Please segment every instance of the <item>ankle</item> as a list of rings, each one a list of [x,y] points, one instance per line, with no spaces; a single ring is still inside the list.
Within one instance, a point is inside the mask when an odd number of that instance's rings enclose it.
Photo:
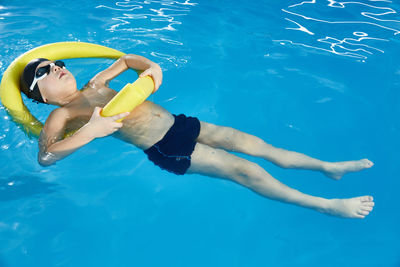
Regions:
[[[319,205],[316,209],[318,211],[322,213],[328,213],[332,208],[333,204],[333,200],[331,199],[320,198]]]
[[[333,163],[329,162],[322,162],[321,167],[321,171],[326,172],[331,172],[333,167]]]

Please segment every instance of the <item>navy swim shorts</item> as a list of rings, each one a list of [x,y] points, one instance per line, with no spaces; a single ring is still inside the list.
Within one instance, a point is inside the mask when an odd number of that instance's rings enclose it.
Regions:
[[[149,160],[162,169],[169,171],[178,175],[184,175],[191,163],[191,155],[193,152],[196,144],[196,140],[200,132],[200,121],[194,117],[187,117],[181,113],[179,116],[173,115],[175,119],[174,123],[162,139],[152,146],[144,151],[147,155]]]

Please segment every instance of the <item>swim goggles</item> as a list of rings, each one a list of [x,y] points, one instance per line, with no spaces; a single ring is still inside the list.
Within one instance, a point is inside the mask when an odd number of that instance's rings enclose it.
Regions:
[[[53,62],[45,66],[41,67],[36,70],[34,79],[30,87],[30,91],[33,91],[35,86],[38,81],[43,79],[49,74],[52,67],[57,66],[61,68],[65,68],[65,63],[62,61],[55,61],[53,64]]]

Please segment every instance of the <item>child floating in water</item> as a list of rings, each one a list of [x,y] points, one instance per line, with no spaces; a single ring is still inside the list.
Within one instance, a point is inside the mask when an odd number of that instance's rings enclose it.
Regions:
[[[96,138],[112,135],[143,149],[150,160],[163,169],[178,175],[189,174],[198,174],[231,180],[244,186],[263,196],[268,198],[309,208],[334,216],[353,218],[363,218],[372,211],[374,204],[372,196],[364,196],[347,199],[327,199],[304,194],[283,184],[274,178],[259,165],[228,152],[234,151],[265,159],[283,168],[307,169],[321,172],[331,179],[340,180],[345,173],[359,171],[373,166],[372,162],[366,159],[341,162],[326,162],[298,153],[274,147],[259,138],[232,128],[214,125],[185,115],[173,115],[157,104],[147,101],[136,107],[132,112],[120,114],[110,117],[101,117],[100,110],[118,93],[108,87],[109,81],[129,68],[142,72],[141,77],[148,75],[153,78],[156,92],[162,83],[162,71],[159,65],[143,57],[130,54],[120,58],[108,68],[94,76],[82,90],[78,90],[75,78],[66,68],[62,61],[53,62],[42,58],[33,60],[27,64],[21,77],[21,89],[28,97],[40,102],[59,106],[48,117],[39,138],[39,163],[44,166],[48,166],[65,157]],[[74,130],[78,130],[72,135],[63,139],[65,133]],[[125,117],[123,124],[115,121]]]

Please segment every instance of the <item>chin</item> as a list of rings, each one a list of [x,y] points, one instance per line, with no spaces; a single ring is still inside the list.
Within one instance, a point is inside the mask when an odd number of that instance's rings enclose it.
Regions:
[[[66,91],[70,91],[73,92],[77,90],[77,85],[75,79],[71,79],[73,80],[69,80],[65,87],[66,87],[65,89]]]
[[[62,82],[68,85],[66,86],[75,86],[76,88],[76,80],[74,76],[70,73],[66,73],[68,74],[61,78],[61,81],[64,81]]]

